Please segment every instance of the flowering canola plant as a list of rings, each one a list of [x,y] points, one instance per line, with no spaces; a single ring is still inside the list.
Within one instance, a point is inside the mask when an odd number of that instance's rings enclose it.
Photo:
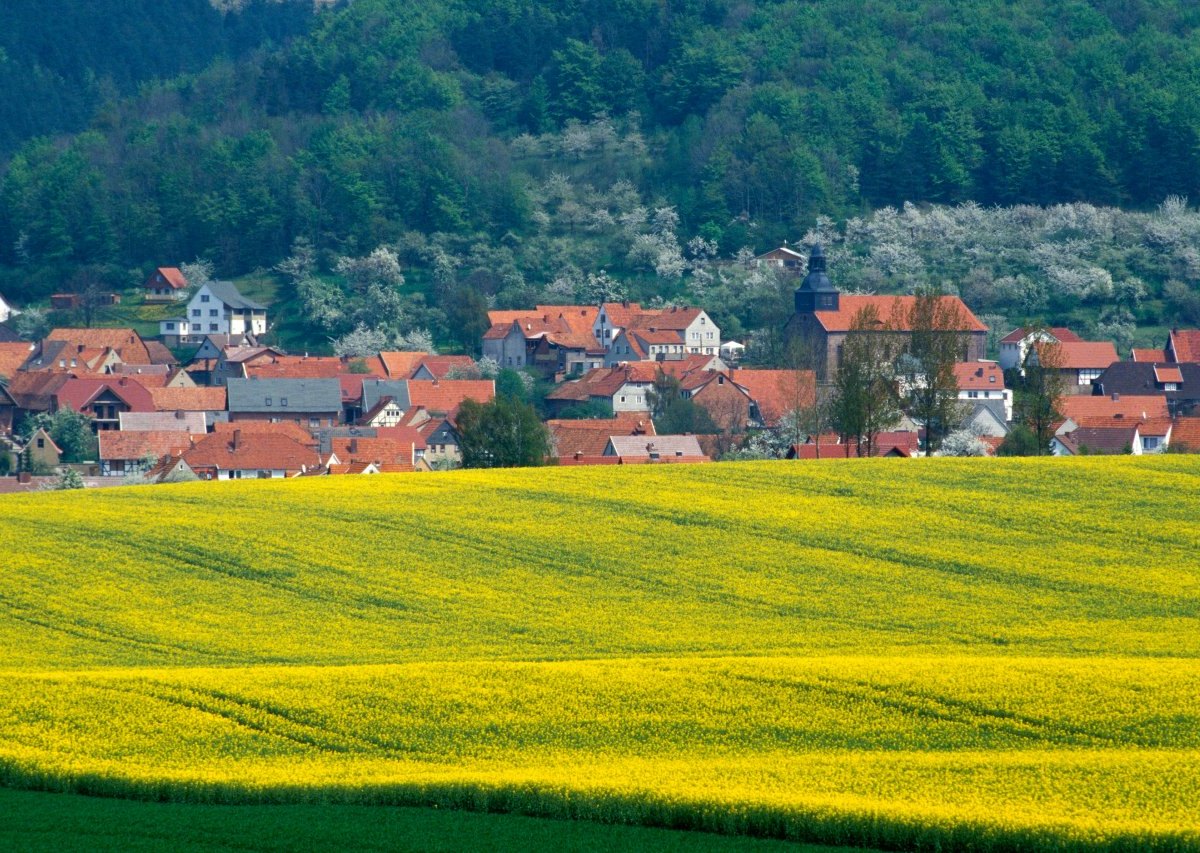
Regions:
[[[210,484],[0,498],[0,779],[4,784],[116,795],[226,802],[332,801],[445,805],[884,846],[956,849],[1200,849],[1200,461],[1184,456],[1134,459],[853,461],[510,471]]]

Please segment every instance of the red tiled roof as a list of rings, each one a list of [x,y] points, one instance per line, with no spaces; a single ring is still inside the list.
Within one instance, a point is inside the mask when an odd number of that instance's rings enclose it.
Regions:
[[[682,331],[687,329],[703,311],[697,308],[673,306],[662,310],[654,312],[644,312],[632,318],[629,323],[629,328],[637,328]]]
[[[429,419],[421,429],[411,426],[398,425],[391,427],[381,427],[375,428],[377,438],[389,440],[405,448],[422,449],[427,448],[424,432],[427,426],[430,433],[442,423],[442,419]]]
[[[47,410],[51,407],[55,393],[73,377],[69,373],[47,372],[17,372],[11,379],[7,389],[20,408],[41,411]]]
[[[1075,341],[1073,342],[1060,342],[1059,347],[1060,357],[1058,366],[1062,369],[1070,370],[1089,369],[1102,369],[1119,360],[1114,344],[1108,341],[1098,342]]]
[[[1193,417],[1182,417],[1174,419],[1171,438],[1171,446],[1176,449],[1183,449],[1195,453],[1200,453],[1200,416]]]
[[[303,379],[334,378],[347,371],[347,366],[340,357],[305,356],[277,356],[268,361],[245,365],[245,378],[290,378]]]
[[[94,329],[74,328],[55,328],[47,335],[46,340],[70,342],[77,349],[114,349],[127,364],[151,364],[152,360],[144,342],[137,332],[129,328],[98,328]]]
[[[907,319],[916,300],[916,296],[887,296],[842,294],[839,298],[839,307],[837,311],[818,311],[813,314],[827,332],[842,332],[849,331],[858,312],[866,307],[874,307],[882,324],[900,331],[907,331]],[[963,331],[987,331],[987,327],[981,323],[958,296],[943,296],[942,300],[950,301],[963,317]]]
[[[1131,351],[1132,360],[1136,362],[1164,362],[1168,361],[1165,351],[1161,349],[1133,348]]]
[[[1120,396],[1116,401],[1110,396],[1068,395],[1061,399],[1060,410],[1064,417],[1079,422],[1078,418],[1095,417],[1111,417],[1120,414],[1127,418],[1160,417],[1168,417],[1168,407],[1166,397],[1161,395]]]
[[[745,388],[758,407],[765,424],[774,427],[787,412],[799,406],[810,406],[815,398],[816,389],[815,374],[811,371],[744,369],[729,370],[729,377],[736,383]]]
[[[168,454],[177,454],[191,447],[191,437],[188,433],[176,431],[126,431],[108,430],[98,432],[99,448],[99,459],[104,460],[139,460],[151,455],[156,459]]]
[[[427,357],[429,353],[404,351],[384,351],[379,354],[379,358],[384,368],[386,376],[395,379],[407,379],[423,358]]]
[[[641,413],[621,413],[612,419],[554,420],[547,421],[556,455],[560,458],[580,454],[584,456],[601,456],[611,435],[655,435],[654,425],[650,419]]]
[[[1181,368],[1177,366],[1166,366],[1156,365],[1154,369],[1156,383],[1180,383],[1184,382]]]
[[[226,409],[226,389],[222,387],[165,387],[149,389],[154,408],[159,411],[222,411]]]
[[[155,272],[163,279],[163,282],[157,282],[154,277],[147,281],[146,286],[150,288],[159,287],[161,283],[165,283],[173,289],[178,290],[186,288],[189,284],[179,268],[171,267],[158,267]]]
[[[468,368],[474,365],[474,360],[468,355],[454,355],[444,356],[426,355],[420,362],[413,372],[422,367],[428,370],[437,379],[444,379],[449,371],[454,368]]]
[[[1003,372],[996,362],[986,361],[978,362],[963,362],[955,365],[954,369],[959,391],[980,390],[1005,390],[1005,384]]]
[[[285,435],[268,433],[257,433],[235,430],[232,434],[214,433],[197,442],[182,454],[184,459],[192,469],[213,468],[221,470],[281,470],[292,472],[319,465],[320,460],[315,447],[302,444]]]
[[[217,421],[213,425],[213,434],[230,436],[239,429],[243,435],[281,435],[289,438],[303,445],[314,446],[318,445],[318,440],[310,433],[298,424],[290,421],[283,421],[276,423],[248,420],[250,421],[226,422]]]
[[[1200,361],[1200,330],[1174,330],[1170,332],[1168,348],[1173,349],[1176,362],[1196,363]]]
[[[612,327],[627,328],[635,318],[646,312],[639,303],[619,302],[607,302],[602,305]]]
[[[27,360],[31,353],[31,344],[24,342],[17,342],[13,343],[0,343],[0,377],[11,379],[15,376],[22,364]]]
[[[410,471],[413,463],[413,448],[411,443],[405,444],[388,438],[352,437],[336,437],[331,440],[331,450],[341,464],[360,464],[395,465],[406,466]]]
[[[1057,341],[1062,343],[1073,342],[1079,342],[1083,340],[1068,328],[1062,327],[1054,327],[1047,330]],[[1037,330],[1031,328],[1018,328],[1004,337],[1000,343],[1018,343],[1028,335]]]
[[[110,391],[126,403],[130,411],[141,412],[156,411],[151,391],[163,389],[147,389],[140,384],[127,377],[116,379],[70,378],[58,390],[55,396],[59,408],[68,407],[80,413],[97,397],[106,391]]]
[[[1066,435],[1057,436],[1058,441],[1065,446],[1074,454],[1085,448],[1092,454],[1112,455],[1127,452],[1132,448],[1133,440],[1140,427],[1136,422],[1128,425],[1107,427],[1081,427]]]
[[[423,407],[430,412],[449,414],[455,412],[465,399],[471,399],[483,403],[491,401],[496,394],[493,380],[408,380],[408,388],[410,405]]]

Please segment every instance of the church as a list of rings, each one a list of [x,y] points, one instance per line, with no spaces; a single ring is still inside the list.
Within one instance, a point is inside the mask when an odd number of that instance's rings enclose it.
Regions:
[[[844,344],[857,314],[868,306],[874,307],[886,333],[908,338],[913,334],[908,322],[916,296],[844,295],[836,289],[826,272],[826,259],[820,244],[814,246],[809,259],[807,273],[794,295],[794,313],[785,327],[785,339],[790,346],[795,341],[801,342],[819,382],[832,382],[836,375]],[[956,330],[965,338],[961,361],[974,361],[986,358],[987,329],[957,296],[942,296],[942,300],[949,300],[960,318],[962,327]],[[897,341],[903,347],[907,340]]]

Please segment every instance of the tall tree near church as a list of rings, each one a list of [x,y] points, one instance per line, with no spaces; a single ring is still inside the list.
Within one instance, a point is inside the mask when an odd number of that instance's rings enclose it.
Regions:
[[[894,361],[897,355],[894,335],[887,328],[873,305],[867,305],[855,313],[845,340],[834,383],[834,393],[831,401],[830,422],[845,443],[854,442],[858,456],[870,456],[874,454],[878,434],[897,425],[902,415],[896,384]]]
[[[939,448],[944,437],[954,430],[962,415],[955,367],[964,357],[967,349],[966,322],[958,300],[948,298],[938,289],[930,287],[919,289],[914,300],[906,309],[901,309],[894,325],[910,331],[908,349],[910,378],[907,405],[909,415],[926,428],[926,451],[931,454]]]

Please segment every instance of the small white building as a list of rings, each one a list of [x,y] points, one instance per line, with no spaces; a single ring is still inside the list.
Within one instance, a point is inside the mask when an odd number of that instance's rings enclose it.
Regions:
[[[4,322],[19,313],[6,302],[2,295],[0,295],[0,322]]]

